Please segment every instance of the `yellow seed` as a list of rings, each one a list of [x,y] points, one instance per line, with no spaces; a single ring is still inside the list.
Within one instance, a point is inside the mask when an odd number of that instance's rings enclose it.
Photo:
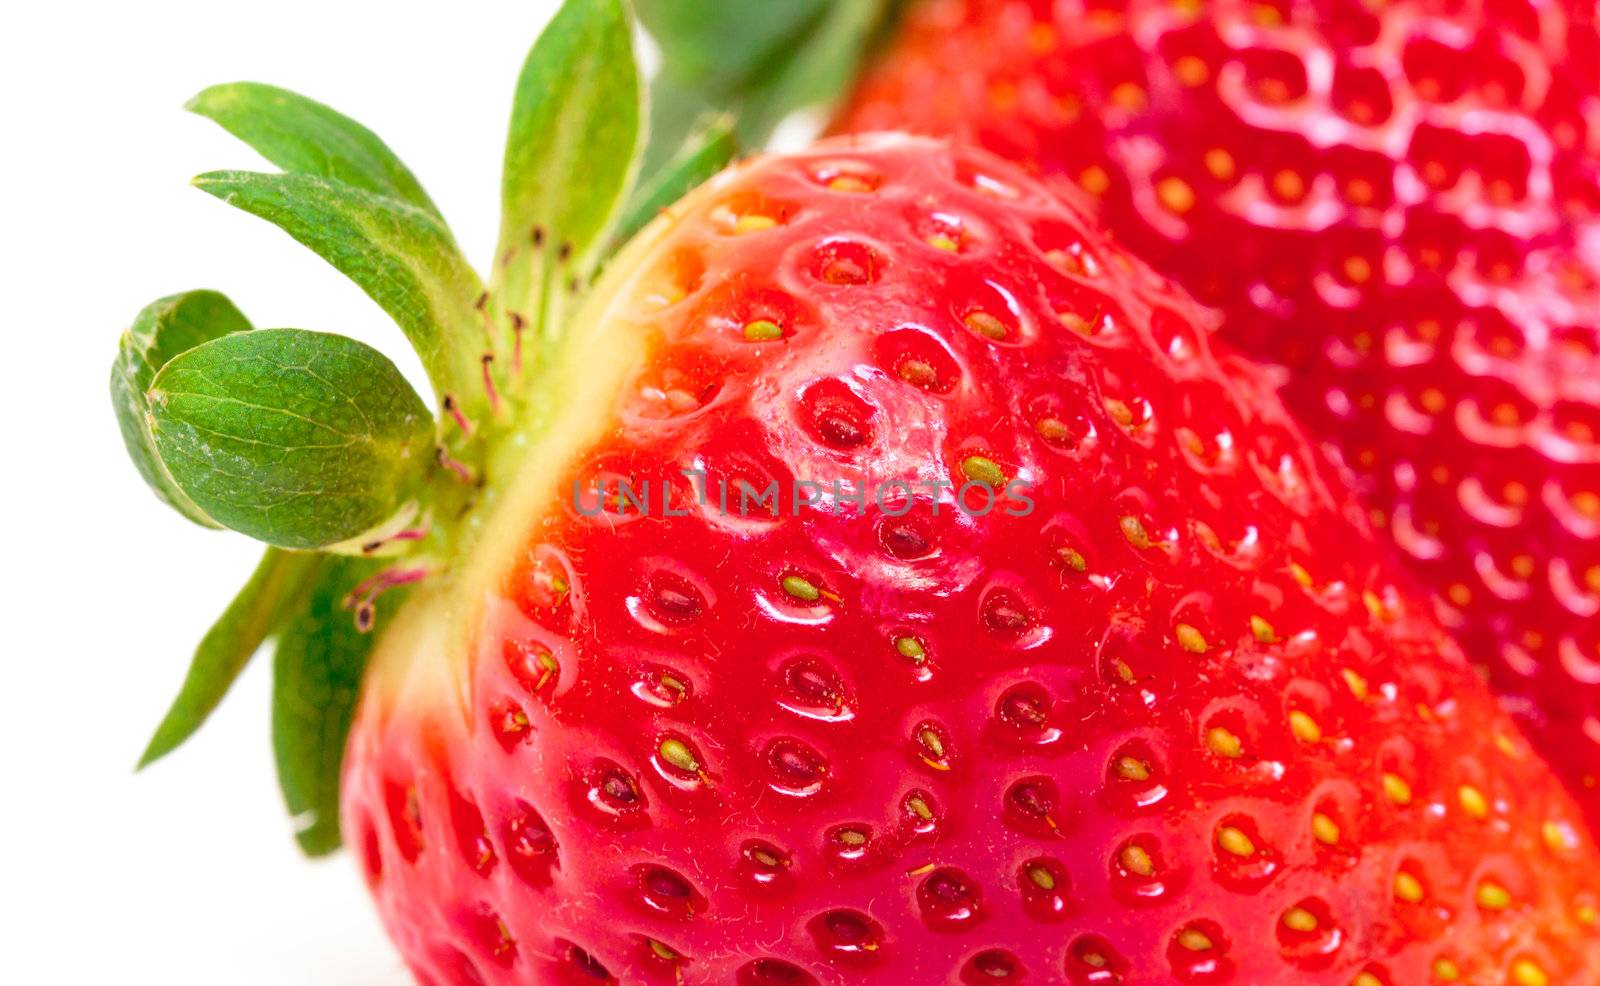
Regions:
[[[1206,742],[1209,750],[1215,755],[1229,759],[1235,759],[1242,755],[1242,744],[1239,738],[1230,731],[1222,727],[1213,727],[1207,731]]]
[[[1351,986],[1385,986],[1385,984],[1376,976],[1371,973],[1363,971],[1359,973],[1351,982]]]
[[[1196,628],[1189,624],[1181,623],[1175,626],[1175,637],[1180,647],[1185,651],[1195,654],[1205,654],[1208,649],[1208,643],[1202,633]]]
[[[1521,751],[1509,736],[1498,732],[1494,737],[1494,741],[1497,748],[1502,754],[1514,760],[1519,760],[1523,757]]]
[[[1121,680],[1126,684],[1132,684],[1136,679],[1135,675],[1132,669],[1126,662],[1119,659],[1114,662],[1114,669]]]
[[[1148,780],[1150,776],[1149,768],[1147,764],[1133,757],[1124,756],[1119,758],[1116,763],[1116,771],[1119,777],[1125,780],[1142,782]]]
[[[1402,806],[1409,805],[1413,797],[1411,786],[1403,778],[1391,773],[1384,773],[1382,780],[1382,784],[1385,795],[1392,803]]]
[[[1095,325],[1077,313],[1071,312],[1061,312],[1058,317],[1064,327],[1080,335],[1087,337],[1095,335]]]
[[[1351,256],[1346,258],[1343,264],[1343,270],[1347,279],[1353,283],[1358,284],[1366,282],[1372,275],[1372,265],[1366,258],[1358,256]]]
[[[1459,980],[1460,970],[1456,963],[1447,958],[1442,957],[1435,960],[1432,967],[1433,977],[1442,982],[1455,982]]]
[[[1217,147],[1207,151],[1204,156],[1204,163],[1207,170],[1214,178],[1220,181],[1228,181],[1233,177],[1236,171],[1235,160],[1227,150]]]
[[[918,664],[922,663],[926,655],[923,645],[916,638],[909,636],[902,636],[895,639],[894,644],[897,651],[900,655]]]
[[[1305,193],[1305,184],[1304,179],[1299,173],[1289,169],[1282,169],[1275,174],[1273,180],[1273,189],[1280,198],[1293,202],[1301,199]]]
[[[930,728],[925,728],[919,734],[919,739],[924,748],[936,759],[943,758],[945,753],[941,738],[936,731]]]
[[[1275,629],[1268,621],[1257,615],[1252,615],[1249,621],[1252,634],[1259,643],[1270,644],[1277,640]]]
[[[1064,547],[1057,550],[1057,555],[1063,563],[1073,570],[1080,573],[1086,571],[1087,565],[1086,559],[1082,554],[1071,548]]]
[[[1120,853],[1120,861],[1123,868],[1129,872],[1142,877],[1150,877],[1154,871],[1154,863],[1152,858],[1146,850],[1137,846],[1128,846]]]
[[[868,181],[859,176],[848,174],[841,174],[829,181],[828,186],[831,190],[850,193],[869,193],[874,191],[874,186]]]
[[[1196,199],[1193,189],[1182,179],[1174,176],[1170,176],[1161,180],[1157,186],[1157,195],[1162,204],[1171,211],[1180,215],[1185,214],[1194,207]]]
[[[1283,21],[1282,13],[1275,7],[1267,3],[1257,3],[1252,8],[1253,19],[1259,26],[1268,27],[1281,25]]]
[[[1480,821],[1486,818],[1489,812],[1489,805],[1484,795],[1477,788],[1470,785],[1462,785],[1458,791],[1458,800],[1463,810],[1472,818]]]
[[[1314,814],[1312,822],[1312,833],[1319,843],[1330,846],[1338,844],[1341,834],[1339,827],[1328,815],[1319,812]]]
[[[772,341],[783,338],[783,329],[777,324],[769,320],[759,319],[749,322],[744,326],[743,335],[747,341]]]
[[[1376,620],[1384,620],[1388,614],[1383,601],[1373,590],[1364,590],[1362,596],[1363,601],[1370,615]]]
[[[1291,563],[1289,567],[1292,577],[1304,588],[1309,589],[1313,587],[1314,583],[1312,576],[1304,567],[1297,563]]]
[[[1578,924],[1587,927],[1592,927],[1600,925],[1600,909],[1593,905],[1584,904],[1578,907],[1575,913],[1575,919]]]
[[[1347,668],[1342,670],[1341,674],[1349,690],[1358,701],[1366,701],[1369,694],[1369,686],[1365,678],[1353,670]]]
[[[1209,70],[1204,60],[1194,55],[1186,55],[1179,58],[1174,65],[1174,73],[1180,83],[1189,88],[1194,88],[1204,83],[1209,76]]]
[[[799,575],[790,575],[782,577],[781,586],[786,594],[795,599],[806,602],[814,602],[821,598],[821,592],[816,586],[804,577]]]
[[[1043,23],[1035,23],[1028,28],[1027,35],[1027,43],[1030,51],[1036,54],[1045,54],[1051,51],[1056,47],[1058,40],[1055,30],[1051,25]]]
[[[1217,842],[1220,848],[1233,855],[1241,857],[1249,857],[1255,854],[1256,848],[1252,840],[1240,829],[1230,826],[1224,826],[1217,831]]]
[[[939,383],[937,373],[930,364],[920,360],[912,359],[906,359],[899,363],[897,370],[901,379],[915,386],[926,389],[934,387]]]
[[[1128,515],[1120,518],[1119,525],[1126,540],[1134,547],[1140,549],[1145,549],[1150,547],[1152,543],[1146,528],[1137,518]]]
[[[1519,959],[1514,962],[1511,970],[1512,979],[1516,986],[1549,986],[1550,978],[1543,968],[1533,961],[1526,959]]]
[[[663,943],[653,938],[648,938],[647,941],[650,948],[655,955],[665,961],[675,961],[678,957],[678,953]]]
[[[1086,965],[1096,968],[1105,968],[1109,963],[1105,956],[1097,952],[1087,952],[1080,957],[1082,962]]]
[[[1424,890],[1420,881],[1413,875],[1405,871],[1401,871],[1396,875],[1394,883],[1394,896],[1399,900],[1410,903],[1416,903],[1422,900],[1424,896]]]
[[[1053,890],[1057,884],[1054,877],[1047,867],[1037,864],[1032,864],[1027,867],[1025,872],[1031,882],[1041,889],[1047,891]]]
[[[1299,742],[1314,744],[1320,742],[1323,736],[1320,725],[1311,717],[1300,710],[1290,711],[1288,718],[1292,733]]]
[[[1497,911],[1506,909],[1513,902],[1510,894],[1504,887],[1491,881],[1485,881],[1479,885],[1476,894],[1477,903],[1484,909]]]
[[[1006,476],[999,466],[992,460],[983,456],[974,455],[962,460],[962,473],[970,480],[977,483],[983,483],[995,489],[1003,488],[1006,484]]]
[[[963,322],[971,330],[992,340],[1004,340],[1009,334],[1006,325],[997,317],[987,311],[977,310],[966,315]]]
[[[1059,442],[1064,441],[1070,437],[1070,431],[1066,423],[1057,418],[1047,417],[1039,420],[1035,426],[1036,432],[1046,440]]]
[[[1109,189],[1110,181],[1109,175],[1104,168],[1098,165],[1089,165],[1079,174],[1078,183],[1085,191],[1092,195],[1102,195]]]
[[[867,834],[858,829],[848,828],[837,832],[836,837],[837,841],[847,846],[855,847],[863,845],[868,841]]]
[[[909,809],[922,820],[926,821],[930,820],[934,817],[931,809],[920,795],[913,795],[907,799],[906,804]]]
[[[940,233],[930,236],[926,241],[932,246],[942,251],[949,252],[957,252],[960,247],[959,241],[945,234]]]
[[[1121,83],[1114,87],[1110,94],[1110,99],[1113,105],[1128,110],[1138,110],[1144,106],[1146,99],[1144,90],[1137,84],[1131,81]]]
[[[1213,948],[1214,944],[1208,936],[1198,929],[1194,928],[1186,928],[1180,932],[1177,940],[1179,945],[1187,950],[1196,952],[1207,951]]]
[[[777,225],[777,221],[772,217],[760,214],[747,214],[739,218],[735,226],[735,230],[739,235],[762,231],[773,228]]]
[[[1303,934],[1308,934],[1317,930],[1319,923],[1316,917],[1305,909],[1297,906],[1291,908],[1282,915],[1282,923],[1291,930]]]
[[[659,747],[659,752],[663,760],[677,769],[687,773],[699,773],[700,767],[693,753],[687,745],[681,741],[673,738],[669,738],[662,741]]]
[[[1546,846],[1552,853],[1561,854],[1575,851],[1579,846],[1579,837],[1572,827],[1567,823],[1550,820],[1543,823],[1541,827],[1542,836]]]

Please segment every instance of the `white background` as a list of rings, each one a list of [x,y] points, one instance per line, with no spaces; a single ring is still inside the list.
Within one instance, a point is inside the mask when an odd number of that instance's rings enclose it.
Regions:
[[[512,87],[525,52],[554,3],[417,3],[283,0],[236,5],[212,2],[10,4],[0,16],[0,364],[8,428],[0,446],[4,527],[0,547],[4,625],[0,703],[0,982],[31,986],[98,984],[182,986],[398,986],[411,982],[384,939],[349,859],[310,864],[297,856],[275,787],[269,745],[266,661],[256,663],[196,742],[136,778],[131,767],[182,676],[191,647],[249,572],[258,550],[242,537],[197,529],[154,500],[124,456],[107,395],[107,375],[119,333],[148,300],[200,286],[225,290],[255,324],[341,331],[380,346],[412,370],[404,339],[362,292],[276,229],[186,186],[191,174],[220,167],[268,167],[213,124],[179,108],[207,84],[248,78],[284,85],[335,106],[378,132],[422,179],[480,269],[493,244],[498,213],[498,170]]]

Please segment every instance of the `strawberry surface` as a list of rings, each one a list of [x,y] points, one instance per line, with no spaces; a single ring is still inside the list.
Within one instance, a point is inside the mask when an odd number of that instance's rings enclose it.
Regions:
[[[1226,314],[1222,333],[1243,350],[1288,367],[1285,399],[1314,435],[1332,442],[1358,476],[1365,503],[1432,590],[1434,606],[1580,795],[1600,813],[1600,537],[1600,393],[1595,386],[1600,324],[1600,53],[1593,2],[1220,2],[1199,4],[936,0],[920,5],[843,120],[846,129],[902,128],[963,136],[1049,175],[1065,175],[1101,198],[1108,226],[1140,255]]]
[[[344,823],[396,943],[428,986],[487,984],[1137,983],[1582,984],[1600,983],[1599,858],[1573,804],[1392,566],[1345,489],[1328,475],[1260,372],[1208,337],[1200,308],[1092,229],[1084,205],[988,155],[917,138],[843,139],[736,167],[671,209],[613,261],[541,382],[549,407],[516,473],[489,475],[498,503],[459,576],[421,586],[382,635],[346,760]]]

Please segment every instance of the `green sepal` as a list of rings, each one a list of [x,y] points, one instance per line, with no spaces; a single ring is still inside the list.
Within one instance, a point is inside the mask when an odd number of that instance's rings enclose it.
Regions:
[[[481,396],[480,359],[486,345],[475,308],[483,291],[482,282],[461,254],[448,228],[432,213],[408,202],[311,174],[271,174],[221,170],[200,175],[192,181],[197,187],[240,209],[272,222],[349,277],[390,315],[410,340],[441,399],[449,392],[468,407]]]
[[[247,583],[203,637],[195,651],[183,685],[138,762],[140,770],[168,754],[188,740],[211,715],[259,647],[282,627],[287,617],[300,606],[328,556],[291,552],[269,547]]]
[[[502,221],[498,244],[494,294],[500,309],[529,317],[541,330],[552,317],[546,300],[554,284],[589,273],[635,177],[644,142],[644,93],[634,56],[631,12],[623,0],[567,0],[533,46],[518,79],[505,154],[502,182]]]
[[[675,155],[663,164],[633,191],[613,234],[613,242],[620,247],[661,212],[716,174],[734,158],[738,150],[732,117],[717,116],[699,125],[688,137]]]
[[[173,358],[156,376],[148,392],[152,432],[157,453],[173,481],[207,516],[230,528],[276,546],[299,550],[322,548],[353,539],[385,523],[416,496],[432,463],[434,425],[428,410],[392,362],[373,348],[342,336],[291,329],[265,329],[215,338]]]
[[[699,117],[709,111],[737,112],[737,135],[741,148],[760,148],[784,119],[798,110],[827,107],[845,93],[874,39],[884,32],[905,4],[905,0],[638,0],[641,19],[662,50],[663,67],[652,87],[651,145],[646,157],[647,170],[670,157]]]
[[[383,568],[383,561],[329,556],[318,581],[287,621],[278,639],[273,662],[272,737],[279,782],[301,849],[311,857],[331,853],[340,846],[339,795],[345,747],[360,692],[361,681],[377,634],[359,630],[349,604],[349,593]],[[407,592],[403,587],[383,593],[375,602],[377,620],[392,618]]]
[[[209,87],[191,99],[184,107],[217,123],[284,171],[322,177],[355,188],[403,201],[422,209],[443,224],[443,218],[412,172],[376,134],[330,107],[284,89],[256,82],[236,82]]]
[[[161,368],[175,356],[198,345],[227,334],[251,329],[250,323],[226,297],[214,291],[198,290],[164,297],[145,307],[122,337],[110,380],[112,400],[127,451],[143,478],[160,499],[197,524],[213,528],[221,527],[183,494],[160,460],[150,429],[146,391]]]

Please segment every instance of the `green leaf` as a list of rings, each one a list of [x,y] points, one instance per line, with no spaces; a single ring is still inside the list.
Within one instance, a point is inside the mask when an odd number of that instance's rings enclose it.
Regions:
[[[440,213],[412,173],[379,137],[360,124],[329,107],[292,92],[262,83],[239,82],[208,87],[187,103],[186,108],[217,123],[285,171],[322,177],[349,186],[406,202],[425,211],[443,223]]]
[[[589,269],[635,175],[643,142],[643,91],[634,58],[631,15],[622,0],[567,0],[537,41],[525,63],[517,85],[505,155],[502,185],[502,222],[497,253],[497,302],[505,310],[533,314],[537,325],[546,321],[541,294],[554,278],[553,266],[565,258],[579,274]]]
[[[460,253],[448,229],[435,215],[410,203],[314,175],[224,171],[198,175],[193,184],[228,203],[274,223],[344,273],[389,313],[411,341],[440,397],[451,392],[468,405],[479,396],[483,333],[475,308],[483,284]]]
[[[428,411],[392,362],[371,347],[341,336],[291,329],[266,329],[220,337],[175,357],[156,375],[149,392],[155,448],[174,481],[205,514],[225,526],[279,547],[302,550],[327,547],[356,537],[394,516],[421,483],[431,459],[433,423]]]
[[[149,425],[146,391],[159,370],[171,358],[202,343],[230,333],[250,330],[251,324],[225,296],[213,291],[197,290],[165,297],[145,307],[122,337],[110,380],[112,400],[127,451],[144,479],[159,498],[196,523],[213,528],[220,526],[192,503],[172,479],[157,455]]]
[[[640,17],[663,51],[663,68],[652,87],[652,143],[645,160],[648,169],[671,154],[692,122],[707,111],[737,111],[739,146],[753,148],[764,146],[776,126],[794,111],[830,105],[844,94],[872,41],[888,27],[906,0],[639,0]]]
[[[273,662],[272,734],[279,781],[288,810],[296,821],[296,836],[304,852],[315,857],[334,851],[340,845],[339,792],[345,746],[370,652],[377,634],[360,632],[346,601],[351,591],[384,567],[382,561],[331,556],[316,584],[290,618],[278,639]],[[390,619],[407,592],[393,588],[376,601],[378,620]]]
[[[138,767],[142,769],[182,745],[210,716],[261,644],[282,626],[287,615],[301,604],[328,556],[288,552],[269,547],[251,578],[201,640],[179,693],[141,757]]]
[[[634,191],[617,225],[613,240],[619,245],[627,241],[660,213],[721,170],[737,154],[737,145],[733,135],[733,121],[729,117],[719,116],[702,125],[690,135],[676,155],[660,167],[650,178]]]

